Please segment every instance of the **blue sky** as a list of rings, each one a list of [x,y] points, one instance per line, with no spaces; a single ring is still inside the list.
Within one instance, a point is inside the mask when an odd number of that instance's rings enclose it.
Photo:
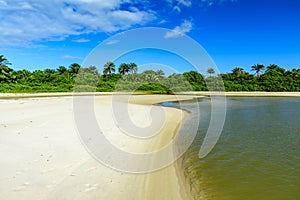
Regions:
[[[12,64],[12,68],[17,69],[25,68],[30,70],[50,68],[56,68],[61,65],[67,67],[74,62],[82,64],[92,50],[104,41],[118,33],[136,28],[149,27],[160,27],[172,30],[165,35],[166,38],[179,38],[186,34],[204,47],[214,61],[221,72],[227,72],[236,66],[241,67],[248,71],[252,65],[259,63],[267,65],[274,63],[288,69],[300,68],[300,0],[276,0],[272,1],[262,0],[147,0],[45,0],[41,1],[33,0],[24,1],[16,0],[0,0],[0,16],[1,20],[0,41],[0,51]],[[117,65],[121,62],[135,62],[139,65],[147,63],[159,63],[173,67],[179,72],[190,70],[191,66],[184,60],[179,60],[167,52],[148,49],[144,51],[136,51],[126,56],[121,57],[115,61]],[[164,58],[159,60],[160,55]],[[98,66],[100,70],[102,66]]]

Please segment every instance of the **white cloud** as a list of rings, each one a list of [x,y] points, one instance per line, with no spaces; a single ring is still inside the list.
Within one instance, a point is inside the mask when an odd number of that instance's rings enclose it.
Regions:
[[[189,7],[193,6],[204,7],[209,7],[213,5],[221,4],[225,2],[235,2],[239,0],[165,0],[172,8],[178,12],[180,12],[183,7]]]
[[[192,5],[193,0],[164,0],[171,5],[175,5],[174,4],[178,6],[182,6],[189,7]]]
[[[167,20],[163,19],[157,24],[164,24],[168,22]]]
[[[226,2],[235,2],[239,0],[194,0],[194,5],[201,7],[209,7],[215,5],[219,5]]]
[[[73,42],[80,43],[86,43],[91,41],[88,39],[75,39],[77,40],[72,40]]]
[[[33,0],[27,0],[26,2],[17,0],[0,0],[0,18],[4,20],[1,21],[0,42],[0,46],[26,46],[31,44],[35,41],[51,41],[62,40],[71,35],[78,35],[97,32],[113,32],[127,29],[135,25],[141,25],[156,19],[152,11],[144,10],[140,10],[133,6],[135,5],[128,0],[43,0],[39,1]],[[121,8],[124,3],[133,5],[126,10]]]
[[[0,17],[1,21],[0,42],[0,47],[21,46],[37,47],[45,41],[60,41],[70,36],[76,36],[77,39],[83,34],[95,33],[100,32],[111,33],[131,28],[137,25],[144,25],[155,20],[157,15],[162,17],[156,22],[168,20],[169,21],[166,8],[155,12],[151,10],[151,1],[157,0],[39,0],[28,0],[24,1],[18,0],[0,0]],[[180,14],[182,10],[196,6],[201,7],[206,7],[227,2],[233,2],[238,0],[163,0],[168,4],[167,9]],[[189,26],[192,27],[192,24],[185,23],[167,35],[179,35],[188,32]],[[83,39],[73,42],[88,42]]]
[[[178,4],[180,4],[184,6],[189,7],[192,5],[192,1],[190,0],[177,0]]]
[[[64,55],[60,57],[63,59],[82,59],[84,58],[76,56],[68,55]]]
[[[181,12],[181,8],[178,6],[174,6],[173,10],[177,11],[179,14]]]
[[[118,40],[108,40],[108,41],[104,43],[107,45],[111,45],[121,42]]]
[[[191,21],[185,20],[184,20],[182,24],[179,26],[177,26],[172,30],[166,33],[165,38],[176,38],[181,36],[191,31],[193,27],[193,23]]]

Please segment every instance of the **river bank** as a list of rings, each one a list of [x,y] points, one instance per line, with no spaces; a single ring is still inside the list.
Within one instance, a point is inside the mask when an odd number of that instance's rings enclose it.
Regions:
[[[1,145],[0,158],[1,169],[0,174],[0,199],[14,200],[19,198],[28,199],[170,199],[190,199],[189,195],[185,190],[184,182],[178,175],[178,170],[175,163],[155,172],[139,174],[126,173],[115,170],[100,163],[86,150],[76,131],[73,109],[73,98],[66,96],[61,97],[57,94],[52,97],[45,95],[37,94],[33,96],[28,95],[24,98],[20,98],[16,95],[9,96],[5,94],[6,99],[0,99],[0,106],[1,113],[0,136]],[[179,109],[160,107],[159,113],[163,112],[165,116],[163,125],[159,133],[148,141],[137,141],[126,136],[117,128],[112,117],[112,95],[106,94],[95,97],[95,111],[98,122],[103,126],[104,133],[112,144],[127,151],[131,151],[140,153],[158,150],[170,142],[180,127],[182,122],[187,114]],[[152,104],[168,101],[191,99],[191,96],[182,95],[178,98],[170,95],[137,95],[132,98],[129,106],[131,111],[130,115],[140,127],[151,123],[150,112],[153,108]]]

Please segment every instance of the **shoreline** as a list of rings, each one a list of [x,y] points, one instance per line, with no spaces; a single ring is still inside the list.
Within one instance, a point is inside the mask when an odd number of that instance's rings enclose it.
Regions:
[[[142,95],[146,95],[169,96],[192,96],[196,97],[201,96],[222,96],[235,97],[233,96],[240,97],[253,97],[251,96],[258,97],[300,97],[300,92],[225,92],[203,91],[192,91],[190,92],[179,92],[172,94],[160,94],[145,92],[89,92],[82,92],[78,93],[72,92],[39,93],[0,93],[0,99],[9,99],[30,98],[34,98],[57,97],[63,97],[86,96],[101,96],[122,95],[131,95],[135,96]],[[157,100],[151,104],[160,103],[165,101],[161,101]],[[148,102],[147,105],[152,102]],[[189,97],[192,98],[194,97]]]
[[[185,189],[185,182],[179,175],[180,171],[176,167],[176,162],[160,170],[145,174],[129,174],[114,170],[101,164],[92,157],[83,146],[75,130],[72,109],[72,96],[56,96],[34,95],[20,95],[27,98],[16,98],[17,95],[6,95],[0,101],[1,119],[0,132],[0,139],[4,148],[0,152],[2,169],[0,173],[0,199],[5,197],[9,200],[19,199],[20,194],[25,199],[100,199],[178,199],[190,199],[189,194]],[[172,139],[181,127],[183,119],[187,115],[184,111],[174,108],[159,107],[166,113],[165,123],[158,137],[151,138],[150,142],[142,142],[136,143],[131,141],[116,130],[112,120],[107,118],[111,113],[111,95],[106,94],[95,97],[95,109],[101,110],[101,115],[97,116],[97,120],[105,122],[103,130],[107,131],[107,137],[116,145],[129,150],[146,151],[158,150]],[[190,95],[179,95],[179,99],[170,95],[136,95],[131,100],[134,119],[142,119],[146,112],[159,102],[190,99]]]
[[[189,117],[190,113],[187,111],[179,108],[171,107],[167,107],[159,105],[158,104],[165,102],[180,101],[191,100],[191,99],[200,97],[201,96],[195,95],[176,94],[174,95],[157,95],[153,94],[155,95],[149,95],[152,97],[151,100],[145,101],[143,98],[143,101],[139,101],[142,100],[138,98],[134,99],[136,98],[131,99],[130,103],[141,105],[145,105],[158,106],[163,108],[164,109],[180,110],[184,115],[184,116],[179,124],[175,127],[175,131],[173,131],[172,138],[174,138],[181,130],[184,125],[184,124]],[[190,184],[186,181],[186,177],[184,175],[182,165],[183,154],[175,161],[170,165],[167,168],[171,167],[175,169],[174,172],[174,177],[176,177],[176,181],[178,185],[177,187],[179,190],[180,198],[178,199],[186,200],[190,199],[190,200],[194,199],[190,190]],[[160,170],[153,172],[161,175],[157,175],[156,181],[153,182],[154,185],[159,184],[162,180],[163,175],[164,177],[164,168],[161,174]],[[161,197],[158,197],[152,196],[151,199],[161,199]],[[157,144],[159,149],[163,147],[165,145],[161,145]],[[166,140],[162,138],[160,142],[166,141]],[[173,149],[174,152],[177,149]],[[168,198],[162,198],[165,199],[170,199]]]
[[[185,95],[210,96],[220,96],[237,97],[300,97],[300,92],[213,92],[207,91],[201,92],[203,91],[198,91],[194,92],[181,92],[177,94]]]
[[[98,163],[86,150],[81,143],[75,130],[72,114],[72,96],[94,96],[99,110],[104,117],[99,117],[99,121],[105,121],[107,116],[111,115],[111,101],[112,93],[44,93],[42,94],[0,94],[0,108],[2,112],[0,128],[0,137],[4,150],[0,151],[2,170],[0,174],[1,179],[7,181],[0,181],[0,198],[5,197],[9,200],[18,199],[19,195],[24,195],[24,199],[56,199],[61,196],[67,199],[98,199],[101,192],[101,199],[121,198],[126,199],[192,199],[192,195],[189,190],[189,186],[182,171],[181,158],[169,166],[151,173],[134,175],[118,172]],[[120,133],[115,133],[113,127],[107,127],[111,139],[118,145],[133,151],[153,151],[158,150],[165,145],[178,133],[188,115],[185,111],[175,108],[159,106],[167,115],[165,125],[160,134],[166,134],[151,140],[149,143],[132,143],[125,137],[120,139]],[[143,120],[143,109],[147,109],[161,102],[186,100],[203,96],[220,95],[220,93],[202,92],[192,92],[188,93],[177,93],[176,95],[152,94],[139,93],[130,97],[130,102],[133,106],[133,117]],[[249,96],[286,97],[300,97],[300,93],[230,92],[225,96],[238,96],[245,97]],[[48,159],[44,159],[47,152],[51,152]],[[116,93],[123,96],[129,93]],[[53,157],[56,158],[51,162]]]

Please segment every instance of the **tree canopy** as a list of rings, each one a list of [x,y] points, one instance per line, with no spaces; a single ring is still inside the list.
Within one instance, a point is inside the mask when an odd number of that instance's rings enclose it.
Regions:
[[[290,71],[275,64],[271,64],[266,67],[264,65],[258,64],[251,66],[249,69],[255,71],[255,74],[250,74],[240,67],[233,68],[231,72],[220,74],[215,74],[215,70],[211,68],[206,69],[210,76],[206,76],[196,71],[185,72],[182,74],[174,74],[166,75],[163,70],[148,70],[138,73],[138,67],[134,62],[128,63],[122,63],[117,69],[119,73],[115,73],[116,69],[116,65],[110,61],[103,65],[103,74],[99,73],[97,66],[82,67],[77,63],[73,63],[68,67],[60,66],[55,69],[49,68],[42,70],[38,70],[30,71],[26,69],[18,70],[14,70],[9,67],[10,63],[3,55],[0,55],[0,92],[11,92],[15,93],[30,92],[61,92],[82,91],[149,91],[161,93],[167,93],[181,91],[192,91],[223,90],[223,84],[226,91],[300,91],[300,69],[294,68]]]

